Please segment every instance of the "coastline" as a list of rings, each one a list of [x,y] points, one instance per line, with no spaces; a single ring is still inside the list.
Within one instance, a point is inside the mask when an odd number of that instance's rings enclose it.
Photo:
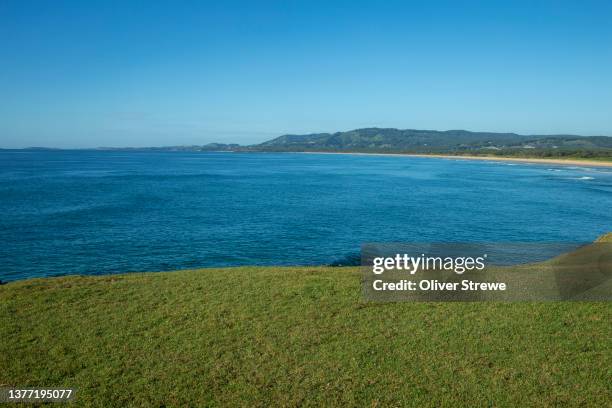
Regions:
[[[583,159],[559,159],[537,158],[521,158],[509,157],[487,156],[469,156],[433,154],[390,153],[375,153],[353,152],[320,152],[311,151],[307,152],[290,152],[292,153],[315,154],[329,154],[352,155],[390,156],[396,156],[428,158],[453,159],[466,160],[497,161],[501,161],[538,164],[551,164],[560,165],[579,166],[612,167],[612,162],[598,161]]]

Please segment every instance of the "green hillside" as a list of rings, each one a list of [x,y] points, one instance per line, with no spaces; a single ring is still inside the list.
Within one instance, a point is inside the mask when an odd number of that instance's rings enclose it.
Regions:
[[[77,387],[77,406],[121,407],[132,406],[448,406],[606,406],[611,399],[612,306],[604,302],[501,303],[367,303],[361,298],[361,276],[357,268],[305,267],[265,268],[246,267],[159,273],[138,273],[112,276],[66,277],[13,282],[0,287],[0,385]]]
[[[598,136],[578,136],[570,135],[528,136],[511,133],[471,132],[463,130],[452,130],[446,131],[381,128],[366,128],[344,132],[311,134],[307,135],[284,135],[258,145],[248,146],[247,150],[276,151],[324,151],[347,152],[386,152],[456,154],[471,154],[537,157],[612,157],[612,137]]]
[[[101,147],[95,150],[126,151],[186,152],[208,152],[215,151],[238,152],[332,152],[399,153],[491,156],[533,158],[584,158],[608,161],[612,160],[612,137],[604,136],[550,135],[520,135],[513,133],[473,132],[462,130],[451,130],[445,131],[384,128],[364,128],[344,132],[297,135],[283,135],[259,144],[247,145],[216,143],[201,145],[146,147]],[[39,150],[47,148],[36,147],[29,149]]]

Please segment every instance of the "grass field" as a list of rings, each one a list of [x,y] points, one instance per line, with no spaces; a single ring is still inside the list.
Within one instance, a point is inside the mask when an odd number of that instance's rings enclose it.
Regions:
[[[300,405],[375,406],[608,406],[612,397],[612,329],[612,308],[609,303],[558,302],[554,303],[369,303],[362,301],[358,268],[234,268],[90,277],[67,277],[13,282],[0,287],[0,385],[76,387],[78,406],[296,406]]]

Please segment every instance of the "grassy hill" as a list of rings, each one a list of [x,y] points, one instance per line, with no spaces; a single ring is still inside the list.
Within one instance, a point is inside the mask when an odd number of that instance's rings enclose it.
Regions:
[[[585,302],[527,303],[369,303],[362,300],[358,268],[307,267],[261,268],[244,267],[157,273],[39,279],[13,282],[0,287],[0,385],[77,387],[78,406],[122,407],[127,406],[433,406],[606,406],[612,397],[611,383],[612,309],[609,303]]]

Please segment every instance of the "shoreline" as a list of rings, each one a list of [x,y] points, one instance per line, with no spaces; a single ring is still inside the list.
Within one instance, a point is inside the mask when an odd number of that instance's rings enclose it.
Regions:
[[[406,157],[431,158],[468,160],[495,161],[500,161],[524,163],[543,164],[550,164],[574,166],[576,165],[581,166],[612,167],[612,162],[598,161],[583,159],[559,159],[537,158],[522,158],[508,157],[486,156],[469,156],[433,154],[392,153],[376,153],[354,152],[320,152],[310,151],[308,152],[287,152],[290,153],[315,154],[328,154],[351,155],[385,156]]]

